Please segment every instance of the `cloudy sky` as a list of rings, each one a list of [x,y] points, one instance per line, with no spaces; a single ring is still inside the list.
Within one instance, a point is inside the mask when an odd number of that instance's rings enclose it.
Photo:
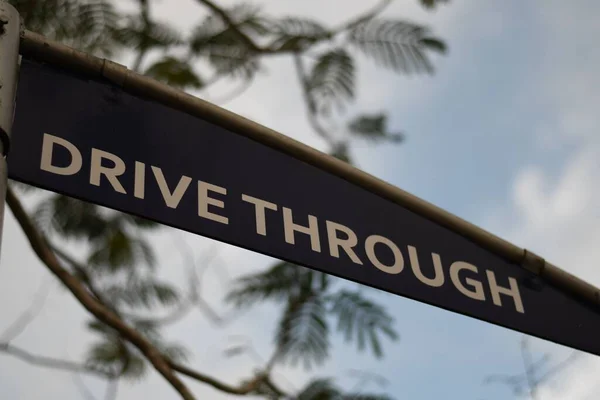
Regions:
[[[454,1],[432,13],[421,10],[414,0],[395,1],[385,13],[391,17],[403,17],[425,23],[450,44],[448,57],[436,58],[437,72],[434,77],[405,78],[375,70],[368,61],[360,60],[359,106],[368,110],[389,109],[393,129],[405,131],[409,139],[401,146],[369,147],[357,142],[352,151],[363,169],[523,247],[529,248],[565,269],[600,287],[600,271],[594,263],[600,255],[600,211],[594,206],[600,202],[600,118],[597,111],[600,100],[600,50],[596,44],[600,31],[597,19],[600,3],[591,0],[528,2],[513,0],[498,2]],[[357,382],[348,371],[359,369],[382,375],[388,382],[386,386],[370,385],[367,389],[386,391],[397,398],[428,399],[440,396],[478,400],[514,398],[507,386],[482,383],[489,374],[520,374],[523,370],[518,333],[391,295],[375,294],[395,317],[401,341],[387,346],[384,360],[375,360],[336,340],[332,359],[322,369],[310,372],[287,368],[278,370],[277,380],[285,387],[300,388],[311,375],[335,376],[340,386],[350,388]],[[79,360],[91,338],[83,332],[84,311],[64,290],[59,289],[32,254],[11,214],[7,211],[0,267],[0,333],[28,306],[41,283],[52,282],[50,294],[40,317],[14,342],[36,354]],[[232,383],[251,374],[257,362],[248,356],[226,359],[221,352],[240,334],[250,339],[263,357],[268,357],[274,325],[273,308],[265,306],[236,320],[226,328],[214,328],[200,311],[169,329],[170,336],[184,342],[193,352],[192,366]],[[307,125],[289,59],[275,59],[268,64],[268,73],[241,97],[223,106],[313,146],[322,147]],[[227,313],[220,302],[225,289],[214,270],[227,270],[232,277],[270,263],[270,259],[190,235],[170,232],[155,239],[162,256],[163,275],[183,283],[182,258],[171,250],[174,240],[186,240],[200,256],[204,250],[217,245],[219,257],[206,279],[205,294],[217,310]],[[83,398],[71,374],[41,369],[0,353],[0,392],[5,399]],[[587,400],[600,398],[600,359],[584,355],[541,389],[539,399]],[[259,2],[273,15],[300,14],[336,23],[368,7],[374,1],[342,0],[265,1]],[[174,22],[184,31],[198,21],[203,11],[192,0],[157,1],[155,15]],[[174,399],[172,388],[152,373],[143,383],[121,385],[119,398]],[[548,352],[556,363],[572,354],[569,349],[530,337],[529,343],[536,357]],[[189,383],[199,398],[231,398],[197,383]],[[104,384],[91,378],[84,381],[100,400]],[[221,93],[210,91],[205,98],[218,100]]]

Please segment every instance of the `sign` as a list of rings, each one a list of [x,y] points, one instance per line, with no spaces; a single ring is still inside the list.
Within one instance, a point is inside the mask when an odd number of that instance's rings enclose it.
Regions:
[[[345,180],[242,135],[172,108],[134,96],[111,84],[82,77],[23,59],[21,68],[13,133],[13,146],[8,161],[10,178],[159,222],[164,224],[295,263],[402,296],[600,355],[600,314],[551,286],[542,283],[534,284],[535,276],[519,266],[510,263],[456,233]]]

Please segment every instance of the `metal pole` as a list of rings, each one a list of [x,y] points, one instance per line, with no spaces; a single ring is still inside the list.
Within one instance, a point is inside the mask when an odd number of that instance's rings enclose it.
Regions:
[[[4,212],[7,184],[7,169],[6,156],[10,148],[10,135],[12,126],[15,104],[15,98],[18,75],[19,53],[19,47],[21,27],[21,23],[19,13],[13,6],[2,0],[0,0],[0,197],[0,255],[4,220]]]

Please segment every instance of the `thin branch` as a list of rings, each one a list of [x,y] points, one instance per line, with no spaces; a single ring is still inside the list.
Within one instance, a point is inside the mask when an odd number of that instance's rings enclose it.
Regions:
[[[259,374],[254,378],[246,382],[239,386],[233,386],[219,381],[207,375],[201,373],[179,364],[171,362],[170,365],[172,369],[182,374],[207,384],[217,389],[226,393],[240,395],[248,395],[254,392],[263,384],[270,386],[268,387],[274,386],[270,381],[267,375]],[[283,392],[276,388],[275,388],[279,396],[285,395]]]
[[[80,280],[63,268],[60,262],[46,240],[37,229],[10,186],[7,191],[6,201],[27,237],[33,249],[40,259],[48,268],[69,290],[82,305],[92,314],[102,322],[115,329],[126,339],[139,349],[155,368],[173,387],[185,400],[193,400],[194,397],[187,387],[175,374],[162,354],[142,335],[134,329],[126,324],[110,309],[90,294]]]
[[[277,350],[272,354],[268,361],[265,362],[265,360],[259,353],[256,349],[252,341],[248,336],[244,335],[234,335],[229,337],[232,339],[242,339],[243,344],[237,346],[233,346],[233,348],[242,350],[240,352],[248,355],[258,364],[264,364],[265,366],[262,370],[263,375],[269,376],[272,375],[276,375],[284,380],[288,387],[295,391],[296,389],[292,383],[283,375],[279,373],[272,371],[278,355],[279,353]]]
[[[118,391],[118,387],[119,381],[116,379],[111,379],[108,383],[104,399],[107,400],[116,400]]]
[[[529,388],[529,392],[532,400],[536,400],[536,392],[537,386],[533,374],[534,372],[532,368],[531,358],[529,352],[527,338],[526,336],[523,336],[521,342],[521,355],[524,367],[526,380]]]
[[[382,12],[387,6],[391,4],[392,0],[382,0],[371,9],[372,10],[352,19],[348,22],[341,25],[333,30],[334,35],[354,28],[359,25],[372,19]]]
[[[5,342],[7,343],[12,341],[21,334],[22,334],[29,325],[40,313],[44,306],[50,290],[50,282],[45,280],[38,289],[29,307],[22,313],[18,317],[4,332],[1,336],[0,342]]]
[[[554,375],[565,368],[570,364],[574,362],[582,353],[577,351],[573,351],[566,359],[552,367],[552,368],[539,378],[537,380],[538,384],[544,383]]]
[[[231,92],[225,95],[220,98],[214,99],[209,99],[210,102],[221,106],[225,104],[230,102],[244,93],[251,87],[252,83],[252,79],[244,79],[240,85]]]
[[[389,384],[389,381],[383,376],[374,372],[358,370],[359,369],[352,369],[348,371],[348,375],[356,377],[356,382],[351,391],[356,393],[361,390],[371,382],[373,382],[379,386],[383,387]]]
[[[71,256],[57,246],[49,242],[47,242],[48,247],[57,255],[70,265],[74,269],[76,273],[76,277],[82,280],[87,287],[91,294],[95,296],[97,300],[103,303],[108,307],[114,312],[117,313],[111,305],[110,307],[110,302],[104,297],[98,288],[96,288],[91,277],[88,273],[84,265],[76,260]]]
[[[73,376],[73,380],[75,384],[79,390],[82,396],[87,400],[97,400],[96,398],[85,384],[82,379],[79,373],[74,373]]]
[[[137,55],[132,67],[132,70],[139,73],[143,61],[149,49],[146,43],[146,38],[148,34],[151,24],[150,17],[149,0],[139,0],[141,17],[144,24],[142,35],[142,39],[140,44],[140,48]]]
[[[317,107],[314,99],[312,96],[308,79],[300,54],[296,53],[294,56],[294,61],[298,78],[300,82],[304,99],[307,105],[308,111],[308,118],[310,123],[313,128],[329,145],[334,146],[335,144],[333,139],[329,135],[327,131],[320,124],[317,118]]]
[[[58,359],[50,357],[36,355],[16,346],[5,343],[0,343],[0,352],[10,355],[32,365],[71,372],[84,373],[107,378],[112,377],[107,372],[93,367],[75,362]]]
[[[258,53],[266,51],[256,44],[249,36],[242,32],[229,15],[226,11],[218,6],[213,2],[209,0],[196,0],[200,3],[204,5],[208,8],[214,13],[218,15],[223,21],[246,46],[250,49]]]

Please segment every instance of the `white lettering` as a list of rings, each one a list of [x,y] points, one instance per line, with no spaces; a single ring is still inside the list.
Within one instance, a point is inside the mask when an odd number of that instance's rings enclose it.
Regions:
[[[125,189],[119,181],[117,177],[123,175],[126,169],[125,164],[122,159],[111,153],[94,148],[92,148],[91,157],[90,184],[97,186],[100,186],[100,179],[101,175],[104,175],[112,186],[114,190],[125,195],[126,193]],[[114,163],[114,167],[111,168],[102,166],[102,159],[108,159]]]
[[[517,282],[515,278],[511,277],[508,278],[510,288],[501,287],[497,285],[495,275],[493,271],[487,270],[486,273],[488,278],[490,289],[492,295],[493,303],[498,306],[502,306],[500,294],[503,294],[512,297],[515,303],[516,310],[520,313],[524,313],[523,303],[522,302]]]
[[[318,229],[318,222],[316,217],[311,215],[308,216],[309,226],[305,227],[294,223],[291,209],[283,207],[284,230],[285,234],[285,241],[290,244],[295,244],[295,238],[294,233],[295,231],[307,234],[310,236],[311,246],[312,250],[316,252],[321,252],[320,239]]]
[[[460,270],[468,270],[477,273],[478,271],[477,267],[471,264],[461,261],[453,262],[450,268],[450,277],[452,282],[457,289],[464,295],[473,299],[481,301],[485,301],[485,295],[483,289],[483,285],[478,281],[470,278],[466,278],[465,281],[467,284],[474,288],[474,290],[470,290],[464,286],[460,280],[459,276]]]
[[[225,195],[227,194],[227,190],[225,188],[210,184],[202,181],[198,181],[198,216],[228,225],[228,218],[208,211],[208,205],[212,205],[220,208],[224,208],[224,202],[213,198],[209,197],[208,190]]]
[[[267,236],[266,229],[266,222],[265,209],[276,211],[277,209],[277,205],[264,200],[259,199],[242,193],[242,200],[249,203],[254,204],[255,208],[256,228],[256,233],[263,236]]]
[[[40,169],[54,174],[63,175],[73,175],[80,171],[82,164],[82,157],[80,152],[73,144],[66,140],[56,136],[45,133],[43,137],[43,142]],[[60,167],[52,165],[52,161],[53,149],[55,144],[59,145],[68,150],[71,156],[71,163],[65,167]]]
[[[439,287],[443,285],[445,280],[440,256],[436,253],[432,253],[432,258],[434,269],[434,278],[429,278],[424,275],[421,270],[418,258],[418,255],[415,247],[408,245],[409,258],[413,272],[418,279],[422,282],[429,286],[435,287]]]
[[[365,249],[368,258],[374,266],[380,270],[389,274],[398,274],[404,269],[404,260],[399,248],[390,240],[382,236],[376,235],[370,235],[365,242]],[[375,244],[380,243],[387,245],[392,251],[394,255],[394,264],[387,266],[380,262],[375,253]]]
[[[134,192],[134,196],[140,199],[144,199],[145,195],[145,164],[141,162],[135,161],[135,169]]]
[[[167,206],[171,208],[176,209],[182,197],[187,190],[189,186],[193,179],[187,176],[182,176],[179,181],[173,193],[171,193],[166,182],[162,169],[158,167],[152,166],[152,170],[164,200]]]
[[[338,258],[340,257],[339,248],[341,247],[354,263],[361,265],[363,264],[352,248],[357,245],[358,241],[356,234],[349,228],[343,225],[330,221],[326,221],[327,232],[330,252],[331,256]],[[345,239],[337,237],[338,232],[342,232],[348,237]]]

